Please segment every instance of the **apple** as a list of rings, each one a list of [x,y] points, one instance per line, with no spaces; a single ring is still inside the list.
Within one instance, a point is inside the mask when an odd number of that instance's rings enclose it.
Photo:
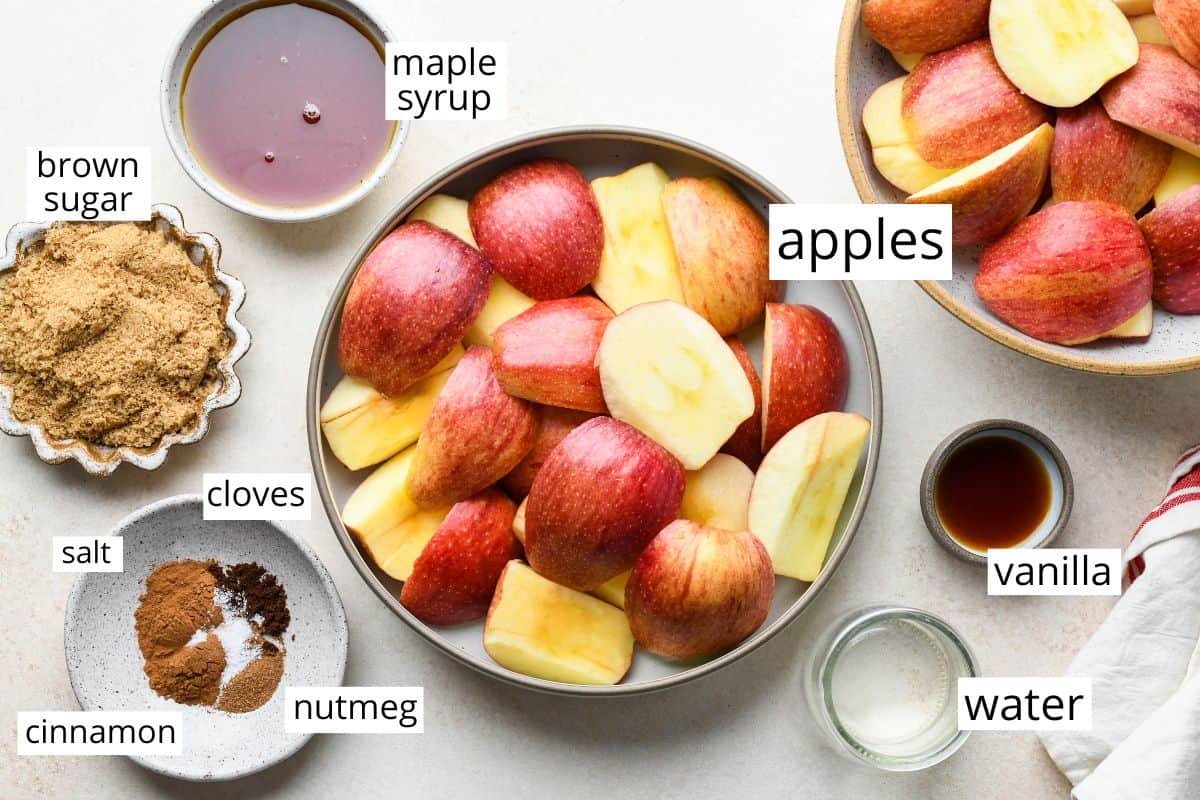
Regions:
[[[924,53],[908,53],[891,51],[891,55],[898,65],[907,72],[911,72],[920,59],[924,57]]]
[[[1112,118],[1196,156],[1200,156],[1200,70],[1189,64],[1172,49],[1160,45],[1142,44],[1138,64],[1112,81],[1100,92],[1104,107]]]
[[[735,337],[728,337],[726,341],[742,368],[751,387],[755,403],[754,413],[741,423],[721,448],[721,452],[730,454],[739,459],[752,470],[756,469],[762,458],[762,392],[761,383],[754,365],[744,345]]]
[[[619,608],[624,609],[624,602],[626,587],[631,572],[626,571],[610,579],[591,592],[596,597]]]
[[[342,520],[380,570],[396,580],[407,580],[418,556],[436,531],[449,511],[449,506],[426,510],[420,509],[408,494],[405,487],[416,447],[409,447],[375,470],[352,494],[342,510]]]
[[[520,556],[522,547],[514,537],[512,526],[515,508],[511,500],[498,490],[489,488],[469,499],[455,504],[416,560],[400,595],[400,603],[420,620],[430,625],[455,625],[483,618],[487,612],[501,574],[509,561]]]
[[[607,412],[595,361],[602,334],[614,314],[603,302],[589,295],[540,302],[504,323],[494,334],[494,369],[501,386],[508,394],[542,404],[597,413]]]
[[[485,650],[500,665],[519,673],[540,679],[576,684],[613,685],[624,677],[632,663],[634,640],[624,613],[606,602],[547,580],[519,561],[513,560],[504,568],[486,618],[483,641]]]
[[[915,53],[930,53],[949,49],[986,35],[988,26],[988,11],[990,0],[866,0],[862,7],[862,21],[868,32],[879,44],[892,51]]]
[[[514,516],[512,526],[512,531],[514,536],[523,546],[525,539],[525,517],[528,500],[526,496],[517,507]]]
[[[810,582],[815,580],[822,568],[831,539],[870,430],[870,422],[856,413],[828,412],[810,418],[793,429],[777,442],[767,454],[756,476],[749,504],[749,529],[762,541],[771,557],[776,574]]]
[[[1046,123],[998,151],[909,197],[906,202],[912,204],[951,204],[953,208],[953,244],[958,245],[982,244],[994,240],[1024,217],[1037,205],[1046,184],[1055,134],[1054,128]]]
[[[553,450],[573,429],[594,416],[590,413],[547,406],[540,410],[541,423],[537,437],[532,447],[519,464],[501,480],[501,485],[513,498],[525,498],[528,494],[538,471]]]
[[[1098,91],[1110,80],[1137,64],[1139,43],[1126,17],[1111,0],[991,0],[989,29],[996,59],[1009,79],[1023,92],[1041,103],[1062,108],[1076,107]]]
[[[983,251],[974,286],[980,298],[998,317],[1031,337],[1060,344],[1076,344],[1094,340],[1133,317],[1150,299],[1152,279],[1151,254],[1132,214],[1118,205],[1091,201],[1071,201],[1050,206],[1018,224],[1001,239]]]
[[[635,641],[649,651],[669,658],[690,659],[710,656],[735,646],[757,630],[767,617],[774,592],[774,576],[771,558],[762,542],[746,529],[729,530],[679,519],[663,529],[643,551],[632,570],[626,588],[625,609]]]
[[[471,246],[477,248],[477,244],[471,232],[468,216],[468,204],[466,200],[441,193],[436,193],[422,201],[407,217],[407,221],[425,221],[453,234]]]
[[[408,493],[422,507],[442,506],[463,500],[496,482],[514,468],[532,448],[537,436],[539,421],[534,406],[527,401],[507,395],[500,386],[493,369],[491,351],[472,345],[452,372],[422,429],[407,484]]]
[[[817,414],[842,409],[848,392],[849,378],[848,358],[842,338],[832,320],[817,308],[803,305],[769,304],[763,342],[763,452],[768,452],[777,441],[798,424]]]
[[[746,530],[748,525],[748,502],[755,474],[742,461],[730,455],[718,453],[711,461],[699,470],[687,472],[682,500],[678,514],[680,518],[704,525],[731,530]]]
[[[923,58],[903,84],[901,104],[902,116],[912,143],[920,157],[936,168],[953,169],[964,167],[993,153],[1050,120],[1046,109],[1014,86],[1001,70],[988,41],[980,40]]]
[[[1153,8],[1171,44],[1185,60],[1195,67],[1200,68],[1200,0],[1154,0]]]
[[[1134,17],[1148,14],[1153,12],[1153,0],[1115,0],[1115,4],[1127,17]]]
[[[1051,179],[1054,202],[1077,200],[1094,200],[1115,203],[1135,214],[1151,200],[1171,161],[1172,148],[1167,144],[1113,120],[1098,100],[1093,99],[1076,108],[1060,110],[1058,117],[1051,160]]]
[[[1140,223],[1153,259],[1154,279],[1153,299],[1163,308],[1175,314],[1200,314],[1200,184],[1176,196],[1144,217]]]
[[[595,197],[585,178],[573,165],[557,160],[537,160],[510,167],[480,189],[470,201],[468,211],[471,230],[482,251],[502,275],[521,292],[537,300],[546,300],[570,296],[589,284],[597,274],[604,242],[603,225]]]
[[[647,162],[617,175],[598,178],[591,183],[604,225],[605,241],[598,272],[592,283],[593,290],[614,312],[619,313],[639,303],[667,299],[682,303],[684,299],[679,266],[661,198],[663,189],[671,179],[659,165]]]
[[[425,221],[405,223],[386,237],[367,255],[349,290],[343,310],[338,343],[338,358],[346,374],[369,383],[384,395],[396,396],[417,382],[450,353],[483,307],[488,294],[492,271],[489,261],[459,238]]]
[[[886,83],[876,89],[868,99],[863,110],[863,125],[872,146],[872,157],[877,169],[886,180],[907,193],[914,193],[952,174],[956,170],[935,168],[922,158],[915,149],[902,115],[902,94],[906,77],[900,77]]]
[[[1161,206],[1193,186],[1200,184],[1200,158],[1189,154],[1181,150],[1175,150],[1170,164],[1160,184],[1156,187],[1154,197],[1156,205]]]
[[[1100,338],[1144,338],[1149,336],[1152,332],[1154,317],[1154,302],[1149,302],[1129,319],[1115,328],[1103,334]]]
[[[723,336],[734,334],[752,325],[762,317],[764,304],[778,292],[768,276],[768,233],[764,220],[729,184],[716,177],[682,177],[670,182],[662,191],[661,198],[671,237],[678,259],[685,304],[703,316]]]
[[[1139,42],[1146,44],[1155,44],[1174,47],[1158,17],[1152,13],[1149,13],[1130,18],[1129,22]]]
[[[634,428],[609,417],[597,417],[573,429],[551,452],[535,476],[527,501],[524,542],[531,567],[549,580],[582,591],[589,591],[631,567],[641,551],[660,529],[677,515],[684,488],[684,472],[677,459]]]

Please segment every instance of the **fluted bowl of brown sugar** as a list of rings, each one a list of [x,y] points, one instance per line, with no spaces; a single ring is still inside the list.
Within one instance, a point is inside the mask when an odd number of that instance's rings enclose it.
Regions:
[[[107,476],[124,462],[149,471],[161,467],[171,446],[197,442],[208,432],[210,412],[236,403],[242,388],[234,367],[250,348],[251,335],[235,316],[245,299],[243,283],[220,269],[221,244],[213,234],[187,232],[181,212],[173,205],[155,204],[150,222],[133,223],[152,248],[160,245],[156,233],[168,247],[178,247],[183,258],[175,257],[176,281],[169,285],[183,297],[204,296],[205,325],[197,326],[185,307],[173,309],[159,276],[146,272],[152,260],[126,243],[112,242],[109,257],[134,276],[126,290],[139,298],[137,303],[114,302],[123,285],[102,268],[94,269],[96,285],[73,294],[67,281],[59,288],[60,307],[18,295],[16,278],[24,265],[30,265],[47,249],[47,234],[64,223],[22,222],[9,229],[0,263],[0,430],[13,436],[30,436],[37,454],[47,464],[75,460],[91,475]],[[157,353],[148,345],[123,351],[117,328],[158,330],[158,342],[177,340],[180,349]],[[101,258],[91,244],[76,255],[79,260]],[[157,304],[136,286],[156,283]],[[93,263],[83,260],[75,277],[92,274]],[[122,356],[133,364],[126,370],[119,369]]]

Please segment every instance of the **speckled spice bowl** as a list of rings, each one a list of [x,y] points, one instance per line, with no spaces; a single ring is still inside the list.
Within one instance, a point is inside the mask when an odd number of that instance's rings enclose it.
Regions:
[[[119,522],[111,533],[124,539],[124,573],[84,573],[77,578],[68,599],[65,622],[65,653],[71,684],[81,708],[86,711],[175,711],[183,713],[182,755],[131,756],[134,761],[160,774],[196,781],[225,780],[248,775],[280,762],[297,752],[311,736],[284,732],[284,686],[341,686],[348,654],[348,630],[342,603],[329,574],[308,544],[272,521],[203,521],[201,497],[186,494],[154,502]],[[211,558],[227,565],[254,560],[276,575],[286,592],[291,621],[283,637],[286,649],[284,675],[272,699],[262,708],[243,714],[232,714],[201,707],[181,705],[157,696],[149,687],[135,631],[134,616],[146,577],[156,565],[184,559],[205,560]]]
[[[197,443],[207,433],[211,411],[233,405],[241,396],[241,383],[233,367],[247,352],[251,343],[250,332],[237,320],[236,313],[244,302],[246,294],[242,282],[219,269],[221,246],[216,237],[207,233],[191,233],[186,230],[181,212],[173,205],[157,204],[152,207],[152,219],[159,229],[185,246],[192,261],[207,272],[214,287],[223,298],[223,314],[231,348],[217,364],[219,378],[190,429],[165,436],[156,446],[148,448],[110,447],[77,440],[52,440],[41,425],[19,421],[12,413],[13,392],[0,371],[0,430],[15,436],[29,435],[41,460],[52,464],[74,459],[92,476],[108,476],[124,462],[149,471],[162,466],[172,445]],[[0,291],[2,291],[5,273],[16,268],[21,254],[42,240],[46,230],[54,223],[38,222],[22,222],[12,227],[7,235],[4,255],[0,259]]]
[[[935,301],[965,324],[1007,347],[1040,360],[1083,371],[1127,375],[1165,374],[1200,368],[1200,315],[1174,315],[1156,308],[1153,333],[1148,339],[1108,340],[1072,347],[1041,342],[1016,330],[992,314],[974,292],[974,275],[979,262],[980,248],[954,248],[953,280],[917,282]],[[847,163],[860,198],[867,203],[901,203],[906,196],[887,182],[874,167],[866,134],[861,123],[863,106],[873,91],[888,80],[904,74],[889,53],[870,38],[860,20],[861,0],[848,0],[842,21],[836,60],[836,100],[841,138]]]

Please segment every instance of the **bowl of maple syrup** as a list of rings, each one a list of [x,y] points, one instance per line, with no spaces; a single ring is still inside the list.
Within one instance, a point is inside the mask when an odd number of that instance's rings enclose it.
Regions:
[[[953,554],[972,563],[986,564],[988,549],[1047,547],[1066,526],[1073,504],[1073,479],[1064,454],[1045,434],[1021,422],[994,419],[976,422],[959,429],[942,441],[928,461],[921,482],[921,508],[928,529],[935,540]]]

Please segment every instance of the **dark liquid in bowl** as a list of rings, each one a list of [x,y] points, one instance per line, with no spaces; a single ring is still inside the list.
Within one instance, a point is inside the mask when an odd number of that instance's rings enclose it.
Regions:
[[[289,207],[314,206],[349,192],[374,171],[390,144],[395,124],[384,119],[384,61],[378,47],[367,35],[341,16],[318,8],[293,3],[260,7],[230,19],[202,46],[186,73],[182,95],[183,126],[190,147],[205,170],[236,194],[262,204]]]
[[[935,484],[935,505],[942,524],[953,538],[971,548],[981,550],[1017,546],[1035,532],[1050,510],[1052,499],[1051,480],[1044,463],[1029,446],[1013,438],[993,435],[974,438],[957,447],[946,460]]]

